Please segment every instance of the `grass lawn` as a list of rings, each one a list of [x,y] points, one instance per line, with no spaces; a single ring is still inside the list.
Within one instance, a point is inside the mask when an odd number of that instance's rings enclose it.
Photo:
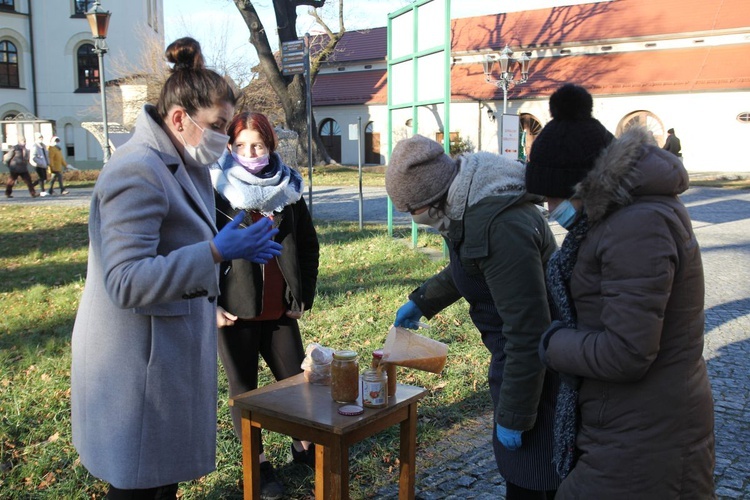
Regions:
[[[71,443],[70,416],[70,337],[78,302],[84,284],[87,255],[87,209],[11,204],[0,206],[1,235],[0,240],[0,299],[4,305],[0,329],[0,498],[13,499],[103,498],[106,485],[88,474]],[[316,342],[335,348],[353,348],[359,352],[362,364],[369,362],[371,351],[381,346],[397,310],[410,291],[445,264],[406,248],[403,243],[387,236],[385,226],[368,225],[361,233],[356,223],[318,224],[322,248],[318,293],[314,309],[304,316],[301,326],[305,343]],[[431,320],[429,335],[449,344],[449,361],[442,375],[399,368],[399,382],[423,386],[430,391],[419,407],[418,455],[424,456],[431,445],[444,438],[452,426],[489,409],[486,375],[488,355],[468,317],[467,307],[462,300]],[[241,476],[241,449],[233,433],[228,409],[226,384],[223,372],[220,376],[217,470],[201,479],[180,485],[181,499],[241,498],[238,482]],[[370,498],[381,486],[398,480],[398,427],[357,444],[351,451],[352,498]],[[264,432],[266,452],[286,484],[289,498],[311,498],[313,473],[309,468],[289,462],[289,437]],[[438,237],[427,237],[424,244],[440,249]],[[261,385],[270,382],[270,371],[263,367]],[[407,229],[400,236],[408,238]]]

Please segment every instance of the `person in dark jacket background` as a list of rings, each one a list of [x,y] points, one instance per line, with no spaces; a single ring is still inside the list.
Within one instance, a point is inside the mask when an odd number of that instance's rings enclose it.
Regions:
[[[681,150],[681,140],[677,137],[673,128],[669,128],[667,132],[668,132],[667,138],[663,147],[664,150],[668,151],[681,158],[682,157]]]
[[[553,323],[543,336],[539,353],[545,364],[566,379],[578,379],[577,405],[580,421],[575,438],[577,461],[558,489],[556,500],[579,499],[715,499],[713,474],[715,460],[713,402],[703,351],[704,321],[704,277],[700,251],[687,210],[677,195],[688,189],[688,175],[679,158],[658,147],[647,129],[635,126],[585,161],[570,161],[593,140],[591,133],[581,133],[590,121],[593,99],[584,88],[568,83],[554,93],[549,103],[554,118],[536,138],[527,169],[527,190],[547,197],[551,216],[569,231],[560,251],[551,258],[548,268],[550,291],[558,308],[571,300],[570,317]]]
[[[525,188],[523,164],[495,154],[482,152],[463,156],[456,161],[444,153],[443,146],[423,136],[417,135],[398,143],[393,151],[386,174],[386,189],[397,210],[411,213],[414,222],[431,226],[443,235],[450,250],[450,262],[445,268],[414,291],[396,314],[395,325],[414,329],[422,316],[430,318],[462,297],[469,303],[471,317],[491,355],[488,380],[495,411],[493,445],[498,469],[506,481],[506,498],[510,500],[533,499],[552,499],[560,480],[552,464],[552,420],[558,380],[554,374],[545,370],[537,355],[537,346],[541,335],[550,324],[550,313],[544,281],[544,267],[557,246],[547,222],[536,205],[542,198],[528,195]]]
[[[247,222],[266,216],[272,217],[279,232],[275,240],[282,245],[281,255],[262,266],[239,260],[223,263],[220,282],[221,294],[218,301],[219,351],[228,379],[230,397],[257,388],[259,354],[263,357],[277,381],[302,373],[301,364],[305,356],[298,320],[313,305],[319,266],[319,244],[314,226],[303,196],[303,180],[298,172],[284,164],[276,149],[278,140],[266,116],[259,113],[244,112],[234,117],[228,129],[230,150],[212,167],[211,174],[216,193],[217,223],[219,229],[241,210],[248,211]],[[261,492],[264,499],[279,498],[283,495],[283,487],[266,458],[261,446]],[[314,444],[305,441],[293,440],[291,449],[293,461],[314,465]],[[231,411],[237,437],[241,437],[241,410],[232,406]]]
[[[19,137],[17,144],[9,149],[3,157],[3,161],[7,163],[10,173],[5,192],[7,198],[13,198],[12,191],[19,177],[25,182],[32,197],[36,197],[37,194],[33,186],[31,178],[28,170],[29,162],[29,151],[26,147],[26,141],[24,137]]]

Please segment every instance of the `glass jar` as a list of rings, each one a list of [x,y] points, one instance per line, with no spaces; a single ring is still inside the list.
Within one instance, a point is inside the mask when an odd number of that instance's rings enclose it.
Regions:
[[[373,357],[371,365],[372,368],[377,369],[379,365],[386,373],[388,381],[388,397],[394,397],[396,393],[397,378],[396,373],[397,366],[383,361],[382,362],[383,352],[382,348],[377,350],[373,351],[372,355]]]
[[[356,401],[359,395],[359,369],[357,355],[355,351],[348,350],[334,351],[331,367],[331,395],[333,400],[340,403],[351,403]]]
[[[362,373],[362,402],[364,407],[375,408],[382,408],[388,405],[388,379],[385,370],[379,370],[371,368]]]

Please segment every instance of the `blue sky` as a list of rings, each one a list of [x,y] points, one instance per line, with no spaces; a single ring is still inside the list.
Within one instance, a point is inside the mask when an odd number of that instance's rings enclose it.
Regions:
[[[192,36],[201,42],[209,64],[216,61],[220,52],[230,53],[233,60],[247,60],[250,65],[258,61],[255,51],[248,41],[248,29],[232,0],[164,0],[165,40],[167,44],[181,36]],[[409,4],[410,0],[344,0],[345,27],[349,30],[386,26],[387,14]],[[505,11],[506,12],[585,2],[586,0],[451,0],[452,18],[468,17]],[[276,25],[271,0],[256,0],[254,4],[266,29]],[[298,11],[297,28],[300,33],[317,31],[314,21],[307,13],[307,9],[300,7]],[[322,11],[324,19],[330,20],[332,30],[337,26],[337,0],[329,0]],[[277,37],[269,36],[272,44],[277,45]]]

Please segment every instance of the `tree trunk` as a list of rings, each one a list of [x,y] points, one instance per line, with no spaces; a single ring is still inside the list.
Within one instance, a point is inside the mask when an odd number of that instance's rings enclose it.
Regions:
[[[284,76],[272,51],[263,25],[251,0],[233,0],[250,31],[250,42],[255,48],[258,54],[261,70],[281,102],[287,125],[299,135],[299,158],[305,160],[303,165],[307,165],[307,121],[305,75]],[[281,43],[298,39],[296,35],[296,9],[298,5],[322,6],[326,0],[316,1],[273,0],[276,15],[279,37]],[[313,118],[312,128],[313,138],[313,164],[332,163],[331,158],[323,146]],[[318,72],[311,71],[311,82]]]

